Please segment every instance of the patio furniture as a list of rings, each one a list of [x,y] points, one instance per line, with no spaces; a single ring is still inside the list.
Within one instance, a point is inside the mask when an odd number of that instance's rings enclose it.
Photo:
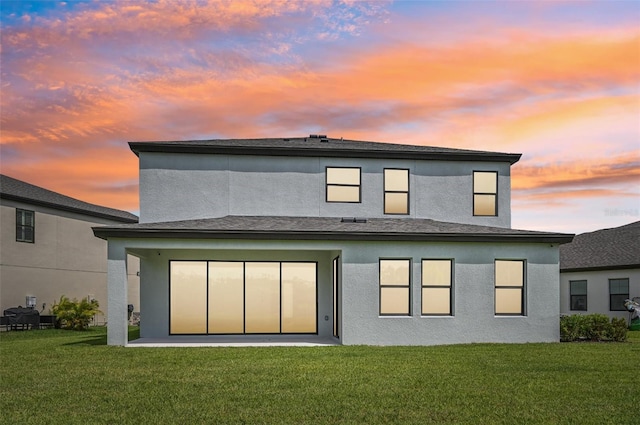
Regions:
[[[4,310],[3,314],[6,319],[8,319],[10,330],[22,330],[35,329],[39,328],[40,320],[40,316],[38,311],[32,308],[15,307]]]

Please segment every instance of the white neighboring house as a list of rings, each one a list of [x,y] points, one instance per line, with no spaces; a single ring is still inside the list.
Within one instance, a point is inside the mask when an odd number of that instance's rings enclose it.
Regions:
[[[247,340],[252,338],[329,340],[338,344],[423,345],[481,342],[550,342],[559,340],[559,244],[571,241],[573,235],[511,229],[511,166],[521,158],[519,154],[345,140],[316,135],[294,138],[240,139],[173,142],[131,142],[130,147],[140,160],[140,223],[95,227],[95,235],[109,242],[109,291],[110,305],[108,335],[109,345],[128,345],[123,307],[127,304],[126,255],[140,257],[141,343],[161,340],[174,343],[193,341]]]
[[[575,236],[573,242],[560,246],[560,314],[584,314],[601,313],[609,316],[628,319],[629,315],[623,304],[626,298],[640,297],[640,220],[620,227],[599,230]]]
[[[92,227],[98,225],[109,225],[138,222],[138,218],[131,213],[85,202],[0,174],[0,313],[9,307],[26,306],[30,302],[35,304],[35,308],[43,314],[49,314],[49,308],[63,295],[73,299],[92,298],[98,300],[103,315],[95,318],[95,324],[106,323],[106,315],[109,308],[107,294],[107,243],[93,236]],[[139,260],[131,256],[128,260],[128,299],[137,312],[139,305]]]

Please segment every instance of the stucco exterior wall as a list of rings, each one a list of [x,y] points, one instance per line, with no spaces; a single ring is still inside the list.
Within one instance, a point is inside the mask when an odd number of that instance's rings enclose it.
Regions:
[[[219,217],[230,215],[317,216],[332,216],[385,217],[383,210],[383,168],[404,168],[410,170],[410,215],[392,217],[426,218],[444,221],[503,227],[511,226],[510,193],[510,168],[508,163],[435,161],[388,160],[353,158],[264,157],[246,155],[166,154],[143,151],[140,155],[140,223]],[[344,167],[361,167],[361,203],[326,203],[325,169],[329,166]],[[473,217],[473,171],[498,171],[498,217]]]
[[[141,257],[141,337],[169,337],[168,328],[169,261],[173,259],[204,260],[232,259],[239,260],[301,260],[318,261],[318,316],[319,336],[332,335],[332,259],[339,255],[341,266],[341,282],[340,295],[342,315],[340,332],[342,344],[398,345],[428,345],[479,342],[553,342],[559,340],[559,300],[558,247],[547,244],[454,243],[308,241],[154,240],[124,240],[112,239],[109,244]],[[379,289],[378,262],[380,258],[412,258],[411,315],[400,317],[380,317],[379,312]],[[421,262],[423,258],[454,259],[454,316],[421,317]],[[525,316],[497,317],[494,313],[494,259],[526,259]],[[120,277],[109,275],[117,287]]]
[[[610,311],[609,283],[609,279],[629,278],[629,298],[640,297],[640,268],[635,269],[610,270],[598,271],[566,272],[560,273],[560,310],[561,314],[589,314],[598,313],[605,314],[612,318],[614,317],[628,319],[629,315],[627,311]],[[577,281],[580,280],[587,280],[587,311],[572,311],[570,304],[570,281]]]
[[[64,295],[70,298],[84,298],[91,296],[100,302],[100,309],[105,313],[96,317],[96,324],[107,322],[107,242],[94,237],[91,227],[117,223],[109,220],[19,202],[3,200],[0,206],[0,313],[9,307],[25,306],[26,296],[35,296],[37,300],[37,309],[42,311],[42,304],[47,303],[42,314],[48,314],[54,302]],[[16,241],[16,208],[35,211],[35,243],[28,243]],[[139,260],[129,256],[128,297],[135,306],[135,310],[139,311],[139,280],[136,274],[139,269]]]

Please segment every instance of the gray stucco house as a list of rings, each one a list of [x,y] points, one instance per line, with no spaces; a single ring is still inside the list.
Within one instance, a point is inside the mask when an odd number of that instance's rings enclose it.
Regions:
[[[558,341],[559,292],[558,245],[571,241],[573,235],[511,229],[510,168],[521,156],[516,154],[345,140],[315,135],[301,138],[243,139],[169,142],[130,142],[130,147],[140,160],[140,224],[94,227],[95,236],[108,240],[109,317],[108,344],[126,346],[126,254],[140,257],[141,340],[183,341],[186,335],[203,341],[264,335],[285,339],[300,334],[341,344],[420,345],[483,342]]]
[[[47,315],[54,302],[64,295],[70,298],[92,298],[99,301],[101,310],[106,313],[109,308],[107,301],[107,243],[94,237],[92,227],[96,226],[138,222],[138,218],[132,213],[85,202],[5,175],[0,175],[0,313],[11,307],[27,306],[28,300],[39,311]],[[138,264],[138,258],[129,257],[129,274],[125,276],[128,302],[134,305],[136,310],[139,306]],[[94,323],[103,325],[109,318],[104,314],[95,317]]]
[[[577,235],[572,242],[564,245],[560,249],[560,310],[561,314],[586,314],[599,313],[614,317],[628,319],[629,314],[624,305],[624,300],[640,296],[640,220],[620,227],[604,229]]]

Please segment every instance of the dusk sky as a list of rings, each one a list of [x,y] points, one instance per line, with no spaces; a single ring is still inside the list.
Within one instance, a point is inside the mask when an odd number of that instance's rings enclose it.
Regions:
[[[581,233],[640,220],[640,3],[636,1],[513,1],[363,2],[345,1],[159,1],[29,2],[7,1],[1,2],[1,173],[89,202],[138,213],[137,158],[128,148],[127,141],[271,137],[303,137],[315,132],[338,138],[523,153],[522,159],[512,167],[512,224],[514,228]]]

